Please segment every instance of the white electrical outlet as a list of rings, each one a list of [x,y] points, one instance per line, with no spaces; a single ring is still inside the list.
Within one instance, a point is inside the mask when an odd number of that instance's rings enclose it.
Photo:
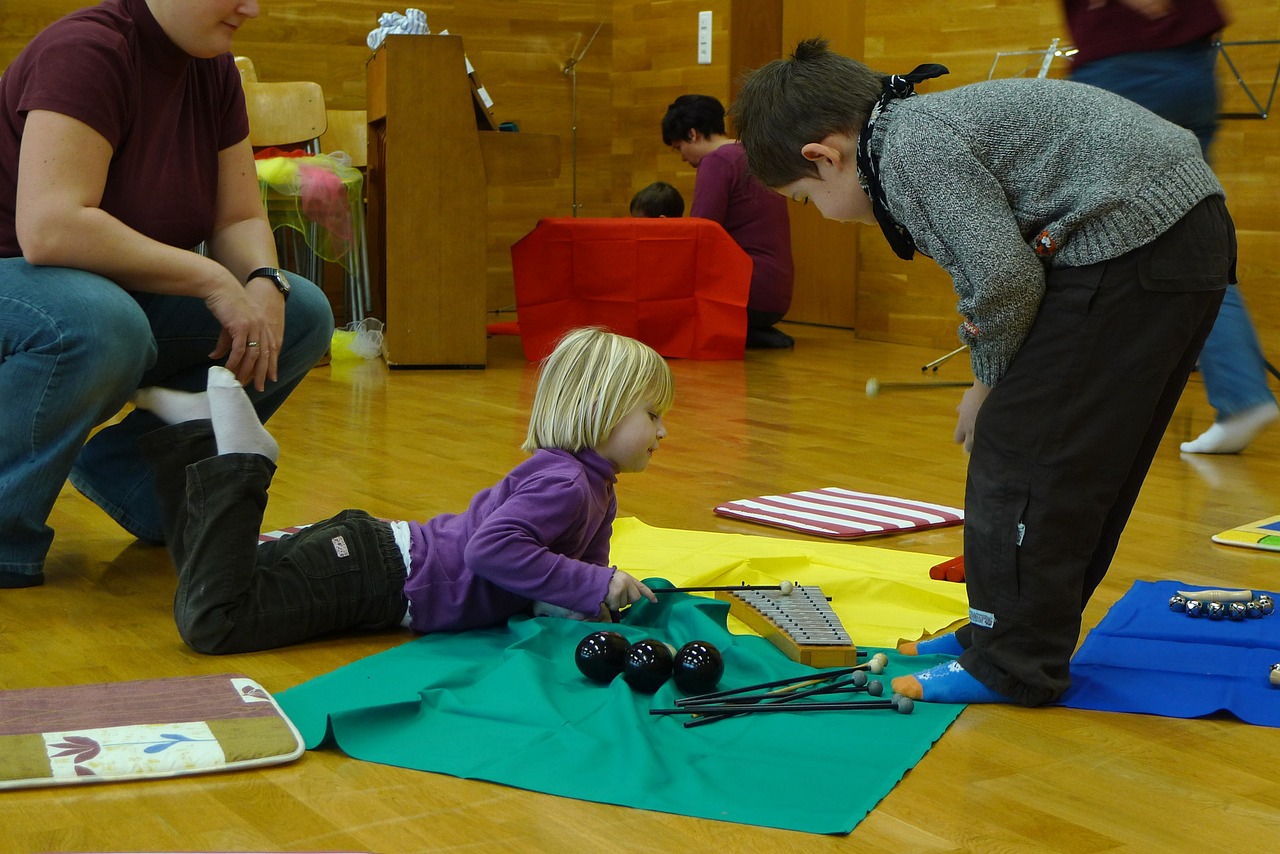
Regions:
[[[698,20],[697,63],[704,65],[711,64],[712,60],[712,11],[700,11]]]

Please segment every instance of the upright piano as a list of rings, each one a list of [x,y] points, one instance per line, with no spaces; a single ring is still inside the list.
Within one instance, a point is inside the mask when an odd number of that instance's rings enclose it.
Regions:
[[[556,179],[560,172],[560,147],[557,135],[497,131],[486,106],[478,100],[476,79],[469,73],[461,37],[446,35],[389,35],[367,63],[369,142],[367,223],[370,272],[375,314],[382,308],[388,363],[394,367],[483,368],[486,361],[486,322],[488,185]]]

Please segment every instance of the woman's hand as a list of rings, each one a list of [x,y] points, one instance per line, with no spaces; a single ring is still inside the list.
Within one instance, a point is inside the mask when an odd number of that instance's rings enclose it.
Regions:
[[[226,366],[244,385],[252,381],[254,389],[263,391],[267,380],[276,381],[284,318],[284,298],[268,279],[255,279],[242,287],[228,271],[226,277],[228,284],[218,286],[204,302],[222,327],[220,338],[210,357],[216,359],[227,356]]]
[[[954,442],[963,445],[963,449],[967,453],[972,451],[976,420],[979,410],[992,389],[979,381],[975,381],[974,385],[965,391],[961,401],[957,408],[958,420],[954,435]]]

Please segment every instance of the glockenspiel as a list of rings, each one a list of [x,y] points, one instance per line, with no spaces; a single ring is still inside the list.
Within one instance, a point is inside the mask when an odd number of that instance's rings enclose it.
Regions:
[[[857,648],[819,587],[797,585],[788,594],[776,589],[726,590],[716,591],[715,596],[730,602],[730,613],[770,642],[793,660],[817,668],[851,666],[857,664]]]

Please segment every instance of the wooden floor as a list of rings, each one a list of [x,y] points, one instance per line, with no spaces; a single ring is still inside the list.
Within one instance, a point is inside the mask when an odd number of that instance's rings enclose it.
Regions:
[[[1280,827],[1280,732],[1222,719],[1180,720],[1065,710],[972,706],[850,836],[826,837],[728,824],[569,800],[488,784],[358,762],[330,750],[309,753],[295,763],[257,771],[91,787],[0,792],[0,852],[85,851],[651,852],[1234,851],[1275,839]],[[886,389],[876,400],[865,397],[865,380],[922,381],[921,366],[938,352],[858,341],[846,331],[793,325],[795,352],[750,352],[743,363],[673,362],[678,391],[667,438],[647,473],[622,477],[619,512],[658,526],[771,535],[769,530],[713,516],[717,502],[768,492],[837,485],[962,505],[966,456],[950,441],[959,389]],[[271,425],[283,450],[266,524],[273,528],[311,520],[350,505],[400,519],[457,510],[518,461],[534,377],[514,338],[494,338],[485,371],[389,371],[378,362],[317,367]],[[171,621],[173,573],[163,549],[139,546],[69,487],[51,517],[57,533],[43,588],[0,592],[0,684],[25,687],[240,671],[276,692],[410,638],[407,633],[344,637],[257,655],[203,658],[182,646]],[[1209,535],[1280,511],[1280,428],[1273,428],[1241,456],[1181,458],[1176,443],[1196,435],[1212,420],[1199,380],[1193,378],[1153,468],[1111,572],[1084,616],[1091,627],[1136,578],[1275,590],[1280,584],[1280,555],[1213,545]],[[959,528],[881,539],[877,545],[950,557],[962,549]],[[962,359],[944,366],[933,379],[964,379]],[[759,745],[743,745],[744,768]]]

